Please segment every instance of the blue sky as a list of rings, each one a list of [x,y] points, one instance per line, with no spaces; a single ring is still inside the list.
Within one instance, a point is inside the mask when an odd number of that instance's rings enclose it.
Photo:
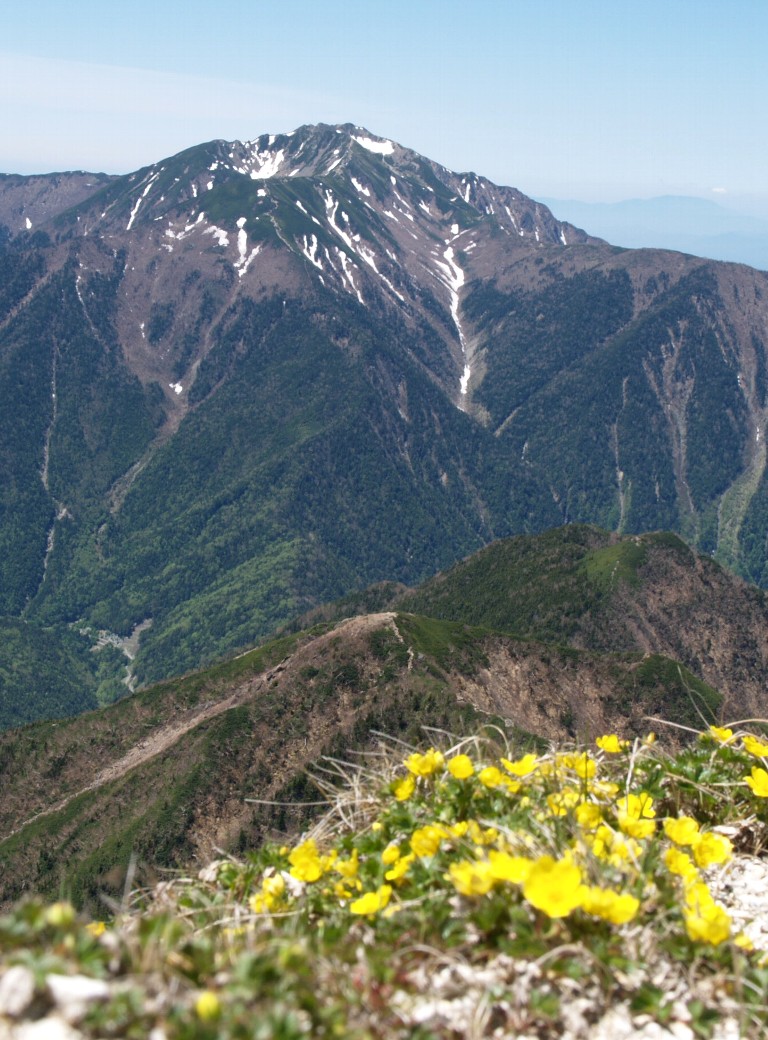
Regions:
[[[352,122],[396,140],[460,171],[471,169],[533,195],[601,201],[669,194],[697,195],[768,212],[768,147],[765,106],[768,96],[768,0],[378,0],[185,0],[137,0],[116,6],[101,0],[4,0],[0,52],[0,171],[23,173],[81,169],[127,172],[210,138],[247,139],[313,122]]]

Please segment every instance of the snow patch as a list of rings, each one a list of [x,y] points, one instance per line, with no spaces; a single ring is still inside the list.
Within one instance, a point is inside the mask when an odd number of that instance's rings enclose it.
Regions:
[[[250,175],[252,179],[266,179],[275,175],[278,171],[284,159],[285,154],[282,148],[274,154],[267,150],[263,152],[255,152],[254,159],[260,164],[259,169],[251,171]]]
[[[144,190],[137,200],[131,212],[129,221],[126,227],[126,231],[130,231],[142,201],[145,198],[161,171],[158,171],[151,176],[144,189]]]
[[[366,187],[354,177],[352,177],[351,182],[358,192],[362,194],[367,197],[370,197],[371,191]]]
[[[351,286],[353,291],[355,292],[360,303],[364,305],[364,301],[360,291],[355,284],[350,268],[355,266],[345,252],[337,247],[336,251],[340,258],[344,274]]]
[[[212,234],[216,238],[217,244],[222,247],[226,247],[229,246],[229,240],[227,231],[216,226],[213,225],[205,230],[204,234]]]
[[[355,251],[351,236],[336,223],[336,214],[340,203],[334,199],[331,191],[327,191],[324,198],[327,214],[328,221],[332,229],[342,240],[353,253]]]
[[[178,397],[183,391],[183,386],[179,383],[169,383],[169,388],[171,388]]]
[[[255,258],[259,253],[261,248],[261,244],[252,249],[249,255],[247,248],[247,232],[245,231],[246,217],[239,217],[236,223],[238,230],[238,235],[237,244],[239,256],[238,260],[233,265],[238,272],[238,276],[242,278]]]
[[[304,245],[302,251],[306,258],[316,267],[322,271],[322,262],[318,259],[316,255],[318,247],[318,241],[316,235],[312,234],[308,240],[307,236],[303,236]]]
[[[27,217],[26,219],[25,217],[25,225],[27,230],[31,229],[32,228],[32,224],[31,220]]]
[[[438,276],[448,289],[450,296],[450,312],[459,337],[462,353],[465,357],[465,362],[462,375],[460,379],[460,393],[462,397],[466,396],[471,372],[470,367],[466,362],[466,340],[459,313],[459,293],[465,282],[465,273],[455,259],[453,246],[448,245],[443,253],[444,262],[439,260],[434,261],[442,273]]]
[[[364,137],[353,136],[352,139],[362,147],[373,153],[385,155],[393,154],[394,150],[394,146],[392,142],[388,140],[380,141],[376,141],[370,138]]]

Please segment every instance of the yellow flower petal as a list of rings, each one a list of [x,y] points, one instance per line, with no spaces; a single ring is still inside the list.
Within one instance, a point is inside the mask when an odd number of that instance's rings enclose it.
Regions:
[[[444,757],[442,753],[431,747],[425,754],[413,753],[405,760],[404,764],[411,774],[422,777],[427,777],[432,775],[444,767]]]
[[[733,738],[733,730],[729,728],[710,725],[708,733],[703,736],[708,735],[716,741],[722,743],[727,743]]]
[[[768,797],[768,771],[760,767],[754,766],[751,771],[751,776],[743,778],[757,797]]]
[[[701,869],[709,866],[724,863],[730,859],[732,852],[732,843],[727,837],[708,831],[693,842],[693,856],[696,863]]]
[[[521,759],[515,761],[511,761],[505,758],[501,758],[501,762],[505,769],[514,776],[523,777],[527,776],[533,772],[538,768],[538,760],[536,754],[528,753]]]
[[[700,834],[698,822],[694,818],[686,816],[676,818],[670,818],[664,821],[664,830],[666,835],[674,842],[679,845],[690,845],[697,840]]]
[[[745,735],[742,739],[743,745],[747,752],[758,757],[764,757],[768,756],[768,744],[762,742],[753,736],[749,735]]]
[[[568,860],[555,860],[549,856],[542,856],[533,863],[523,885],[523,895],[529,903],[550,917],[557,918],[566,916],[582,904],[586,890],[578,867]]]
[[[494,879],[490,871],[488,862],[482,861],[473,861],[466,860],[451,864],[447,877],[462,896],[478,896],[486,894],[493,887]]]
[[[410,774],[397,783],[394,788],[394,796],[397,801],[406,801],[413,795],[416,785],[416,779],[414,775]]]
[[[382,885],[377,891],[366,893],[351,904],[349,909],[353,914],[366,916],[375,914],[387,906],[391,897],[392,889],[390,885]]]
[[[629,741],[622,740],[615,734],[609,734],[597,738],[596,743],[599,748],[605,752],[611,754],[616,754],[621,752],[629,745]]]
[[[466,779],[474,774],[474,765],[468,755],[464,754],[460,754],[450,759],[447,764],[448,771],[455,779]]]

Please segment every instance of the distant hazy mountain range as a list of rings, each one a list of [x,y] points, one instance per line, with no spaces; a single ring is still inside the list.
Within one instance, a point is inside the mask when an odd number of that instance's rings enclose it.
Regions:
[[[541,199],[559,219],[566,220],[617,245],[632,248],[665,248],[717,260],[744,263],[762,270],[768,270],[768,220],[736,212],[708,199],[684,196],[661,196],[652,198],[627,200],[614,203],[590,203],[550,198]]]

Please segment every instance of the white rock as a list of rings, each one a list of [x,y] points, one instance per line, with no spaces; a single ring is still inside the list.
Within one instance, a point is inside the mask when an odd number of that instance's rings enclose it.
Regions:
[[[29,1006],[34,998],[35,988],[34,976],[28,968],[21,966],[13,966],[6,971],[0,980],[0,1015],[5,1015],[11,1017],[19,1017]]]
[[[68,976],[52,974],[46,977],[47,989],[58,1010],[67,1022],[74,1023],[84,1016],[92,1003],[108,999],[110,991],[108,985],[105,981],[81,975]]]
[[[20,1023],[15,1029],[13,1035],[15,1040],[82,1040],[81,1034],[73,1028],[59,1016],[48,1016],[33,1022]]]

